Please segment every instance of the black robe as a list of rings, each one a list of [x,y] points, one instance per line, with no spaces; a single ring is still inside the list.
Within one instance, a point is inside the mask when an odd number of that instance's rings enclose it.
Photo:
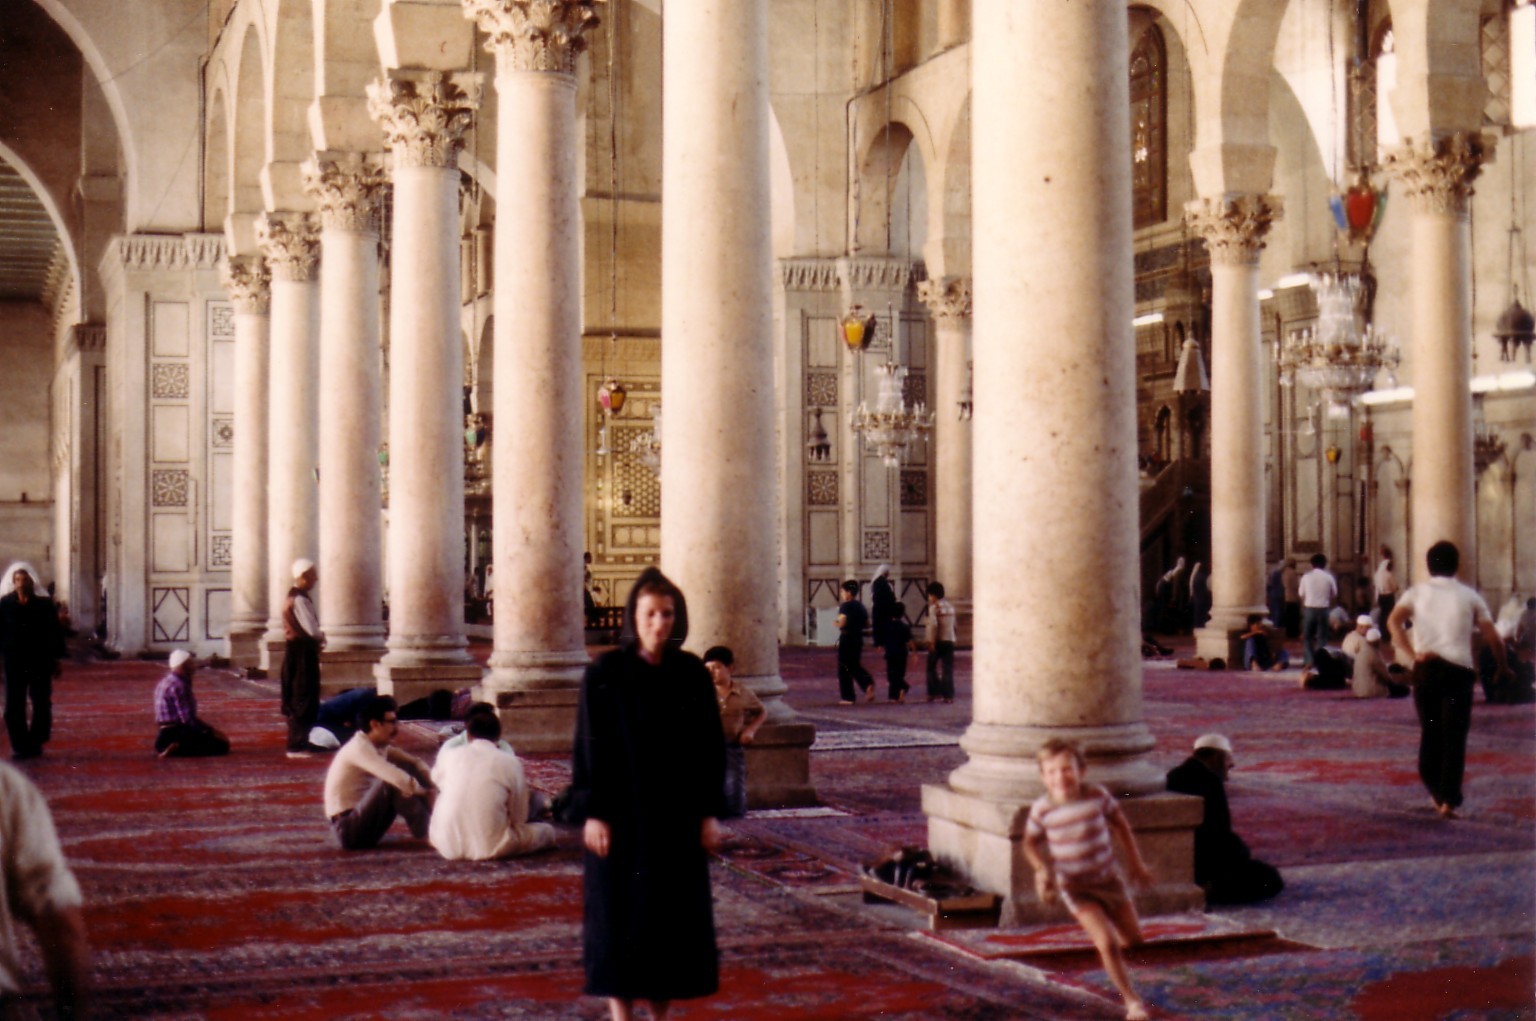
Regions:
[[[1194,835],[1194,874],[1196,883],[1205,887],[1209,904],[1247,904],[1273,897],[1283,889],[1283,881],[1274,867],[1253,858],[1247,844],[1233,831],[1224,780],[1196,757],[1192,756],[1166,774],[1168,791],[1200,797],[1204,802],[1204,816]]]
[[[659,665],[648,665],[629,644],[600,658],[586,672],[580,693],[571,790],[572,814],[578,819],[597,818],[612,827],[609,856],[585,855],[584,962],[587,994],[630,999],[668,1000],[711,995],[719,985],[708,855],[700,844],[703,820],[723,815],[724,747],[713,685],[699,658],[669,645]]]

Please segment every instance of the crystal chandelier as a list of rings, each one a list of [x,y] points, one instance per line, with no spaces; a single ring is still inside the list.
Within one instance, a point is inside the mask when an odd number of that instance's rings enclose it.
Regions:
[[[1394,339],[1361,322],[1360,306],[1366,292],[1360,274],[1340,272],[1313,273],[1309,282],[1317,297],[1318,314],[1316,326],[1292,332],[1286,337],[1278,354],[1282,385],[1290,386],[1298,381],[1310,389],[1325,394],[1333,415],[1347,414],[1348,406],[1373,387],[1377,374],[1383,371],[1393,372],[1399,363],[1399,354]]]
[[[652,427],[649,431],[643,431],[634,437],[631,443],[631,452],[638,460],[659,477],[660,473],[662,442],[662,423],[661,408],[659,403],[653,406]]]
[[[927,438],[936,417],[920,402],[909,409],[904,398],[904,384],[908,370],[896,362],[887,362],[876,370],[879,375],[876,406],[871,410],[865,401],[850,413],[850,426],[857,433],[863,436],[868,449],[880,455],[886,467],[898,467],[909,446]]]

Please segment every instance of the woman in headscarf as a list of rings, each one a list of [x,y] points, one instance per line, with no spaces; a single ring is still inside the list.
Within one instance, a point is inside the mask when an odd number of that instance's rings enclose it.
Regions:
[[[648,1000],[654,1018],[665,1019],[672,1000],[710,995],[718,988],[718,970],[707,854],[719,846],[723,805],[724,744],[712,681],[700,659],[680,649],[687,632],[686,602],[677,587],[654,567],[639,577],[627,601],[620,649],[605,654],[588,668],[581,687],[573,761],[571,812],[585,826],[584,937],[585,993],[607,997],[612,1021],[630,1021],[635,999]]]
[[[37,590],[37,572],[29,563],[17,562],[8,567],[0,584],[0,658],[4,662],[5,694],[4,718],[15,760],[39,756],[51,735],[51,696],[53,679],[58,675],[65,652],[63,632],[53,600]],[[30,724],[28,718],[28,700],[31,704]]]
[[[876,570],[871,582],[871,636],[875,646],[885,647],[887,626],[898,614],[898,602],[889,576],[890,564],[881,564]]]

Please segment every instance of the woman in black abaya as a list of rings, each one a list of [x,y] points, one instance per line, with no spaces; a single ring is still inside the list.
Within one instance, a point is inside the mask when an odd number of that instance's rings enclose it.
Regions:
[[[585,866],[584,955],[587,994],[607,997],[612,1021],[630,1021],[635,999],[649,1000],[654,1018],[665,1019],[672,1000],[714,994],[719,978],[707,857],[721,839],[724,748],[717,704],[710,677],[698,658],[680,649],[688,627],[683,595],[658,569],[648,568],[637,581],[627,602],[622,645],[590,665],[582,682],[573,760],[571,809],[584,823]]]

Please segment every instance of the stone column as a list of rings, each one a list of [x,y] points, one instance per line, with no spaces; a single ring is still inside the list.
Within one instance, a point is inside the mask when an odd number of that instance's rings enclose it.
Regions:
[[[943,782],[922,788],[931,850],[979,887],[1003,895],[1005,923],[1040,916],[1028,866],[1019,847],[1030,803],[1043,791],[1034,753],[1051,736],[1075,740],[1089,759],[1088,777],[1122,794],[1161,790],[1163,772],[1148,758],[1155,741],[1142,719],[1132,271],[1126,12],[1117,0],[1084,0],[1073,4],[1021,5],[1014,0],[977,0],[972,47],[975,334],[975,461],[987,469],[974,480],[975,638],[973,721],[961,742],[968,759]],[[1140,901],[1149,910],[1199,903],[1199,891],[1189,882],[1199,801],[1149,794],[1123,803],[1160,886]]]
[[[778,511],[769,210],[766,0],[724,0],[714,4],[673,4],[663,20],[664,61],[662,279],[662,392],[668,403],[662,465],[662,566],[689,598],[691,648],[700,651],[715,643],[729,645],[736,655],[736,673],[768,706],[769,721],[748,753],[749,803],[759,805],[811,802],[808,750],[815,733],[786,704],[778,660],[779,607],[774,582],[779,568],[775,517]]]
[[[393,216],[390,315],[389,457],[390,461],[389,593],[390,616],[387,652],[374,671],[379,690],[406,703],[435,689],[467,687],[480,679],[480,670],[468,654],[463,629],[464,554],[463,349],[459,323],[458,187],[457,155],[479,97],[479,75],[436,71],[398,70],[368,87],[370,113],[381,125],[393,155]]]
[[[267,628],[269,563],[267,525],[269,358],[270,324],[270,270],[259,257],[230,258],[223,267],[223,284],[235,307],[236,368],[232,526],[233,530],[231,612],[226,641],[226,654],[235,668],[260,671],[263,636]]]
[[[1193,230],[1204,238],[1210,255],[1212,281],[1211,476],[1211,539],[1209,573],[1213,608],[1208,624],[1196,631],[1197,655],[1241,668],[1241,635],[1249,613],[1266,614],[1265,503],[1262,405],[1263,372],[1258,289],[1259,257],[1266,236],[1282,205],[1278,197],[1248,194],[1198,199],[1187,205],[1187,218]]]
[[[271,271],[271,343],[270,360],[268,498],[268,619],[263,665],[272,676],[280,672],[285,647],[281,608],[292,581],[291,564],[300,557],[314,559],[318,554],[318,495],[317,491],[319,379],[318,344],[318,232],[310,213],[267,213],[257,224],[257,238]]]
[[[495,421],[502,424],[492,452],[493,561],[500,598],[494,620],[495,647],[486,679],[486,698],[497,705],[513,746],[526,751],[570,750],[581,676],[587,663],[582,602],[584,453],[578,415],[583,407],[579,182],[577,178],[576,58],[587,46],[583,34],[597,24],[593,0],[463,0],[465,13],[488,35],[487,48],[497,56],[497,217],[494,258]],[[519,609],[519,592],[539,607],[535,613]]]
[[[1426,578],[1425,553],[1436,542],[1449,539],[1459,547],[1462,579],[1475,579],[1477,567],[1474,485],[1471,378],[1470,204],[1474,182],[1492,149],[1492,140],[1472,131],[1446,135],[1432,144],[1410,143],[1388,154],[1385,165],[1404,187],[1412,212],[1410,375],[1415,394],[1412,406],[1413,465],[1411,554],[1407,563],[1412,581]]]
[[[319,507],[320,513],[318,610],[328,641],[322,656],[322,686],[326,695],[373,682],[373,668],[383,654],[381,481],[377,454],[381,436],[381,359],[379,310],[378,205],[386,179],[381,156],[323,151],[303,165],[304,185],[319,206],[323,260],[320,285],[320,387],[325,396],[319,457]]]
[[[957,611],[957,637],[961,645],[972,644],[972,552],[974,539],[972,521],[972,423],[959,419],[959,405],[970,382],[972,292],[969,278],[947,277],[918,283],[918,296],[928,307],[936,322],[934,463],[935,513],[935,574]]]

